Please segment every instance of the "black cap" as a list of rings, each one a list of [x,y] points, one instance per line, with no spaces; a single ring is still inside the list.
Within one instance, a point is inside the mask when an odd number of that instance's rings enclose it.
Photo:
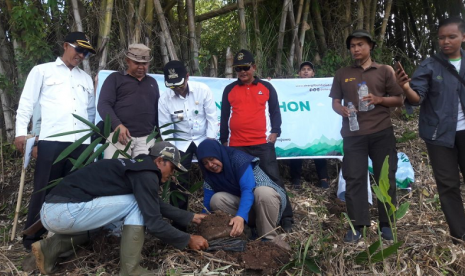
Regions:
[[[176,60],[172,60],[165,65],[163,69],[164,73],[165,86],[168,87],[172,87],[179,86],[183,84],[185,80],[187,75],[187,71],[184,65],[181,61]]]
[[[376,43],[373,39],[370,33],[365,30],[363,30],[359,29],[354,31],[347,37],[346,42],[347,49],[350,49],[350,42],[352,38],[357,37],[357,38],[364,37],[368,39],[369,41],[373,43],[373,50],[376,45]]]
[[[312,70],[314,70],[314,66],[313,63],[312,63],[309,61],[305,61],[301,63],[299,68],[299,72],[301,70],[303,66],[307,65],[311,67]]]
[[[90,42],[86,36],[83,32],[71,32],[65,37],[64,42],[73,43],[74,43],[78,44],[76,45],[89,50],[92,54],[96,54],[96,52],[94,48],[92,46]]]
[[[242,49],[234,56],[233,65],[233,67],[240,66],[250,66],[255,63],[252,53],[247,50],[243,49]]]
[[[187,172],[187,169],[180,163],[181,161],[181,156],[179,151],[174,145],[170,143],[165,141],[160,141],[162,142],[156,142],[149,150],[149,155],[156,157],[161,157],[166,160],[169,161],[175,165],[175,169],[182,172]]]

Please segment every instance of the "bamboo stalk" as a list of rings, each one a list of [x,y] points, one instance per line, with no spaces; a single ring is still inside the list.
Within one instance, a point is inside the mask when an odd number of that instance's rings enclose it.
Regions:
[[[285,0],[283,4],[283,6],[281,16],[278,39],[277,53],[276,60],[276,73],[278,76],[282,74],[281,66],[281,62],[282,58],[283,50],[284,39],[286,22],[288,6],[292,3],[290,0]]]
[[[153,0],[155,9],[160,25],[163,34],[166,41],[167,48],[170,56],[171,60],[178,60],[174,45],[171,38],[163,11],[161,4],[159,0]]]
[[[232,67],[233,63],[233,55],[229,46],[226,51],[226,57],[225,74],[225,78],[233,78],[233,71]]]
[[[107,57],[108,49],[108,45],[107,41],[109,41],[109,36],[111,25],[112,16],[113,10],[113,0],[107,0],[107,3],[105,12],[105,16],[104,31],[102,37],[102,44],[103,50],[102,54],[100,58],[99,67],[99,71],[105,68],[106,68]]]
[[[76,27],[78,32],[83,32],[83,29],[81,17],[79,12],[79,8],[77,0],[71,0]],[[88,74],[91,75],[91,70],[90,66],[89,61],[88,59],[84,59],[83,62],[84,71]]]
[[[389,19],[391,13],[391,9],[393,0],[388,0],[386,4],[386,7],[384,16],[381,28],[379,40],[379,48],[381,48],[384,42],[384,39],[386,31],[387,23]]]
[[[245,15],[244,0],[237,0],[238,13],[239,17],[239,28],[240,48],[242,49],[247,49],[247,35],[246,24]]]
[[[189,34],[190,50],[191,54],[190,58],[191,72],[194,76],[198,71],[199,73],[199,65],[198,54],[199,56],[198,50],[198,46],[195,34],[195,23],[194,18],[195,14],[194,10],[193,1],[191,0],[186,0],[187,13],[188,29]]]

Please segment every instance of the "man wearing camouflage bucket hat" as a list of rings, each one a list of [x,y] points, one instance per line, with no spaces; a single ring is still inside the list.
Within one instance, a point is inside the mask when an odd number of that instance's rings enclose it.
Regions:
[[[147,153],[149,148],[153,145],[154,141],[146,142],[147,137],[158,124],[158,102],[160,97],[158,84],[152,76],[147,75],[150,62],[152,60],[151,49],[142,44],[130,44],[125,55],[125,60],[127,64],[127,71],[116,72],[109,75],[105,80],[102,86],[98,102],[97,109],[103,121],[108,114],[110,116],[112,133],[110,139],[112,138],[116,130],[119,129],[118,142],[115,144],[117,148],[123,150],[131,140],[130,146],[127,152],[131,157]],[[117,149],[111,145],[105,150],[104,155],[105,159],[112,158]]]
[[[167,221],[162,218],[166,217],[180,225],[186,226],[191,222],[199,224],[206,215],[193,213],[179,209],[161,200],[158,195],[160,184],[170,179],[176,169],[185,173],[186,169],[180,164],[181,156],[178,149],[169,142],[157,142],[146,154],[142,154],[133,159],[104,159],[90,165],[64,178],[61,183],[51,190],[44,203],[40,215],[44,227],[56,234],[50,238],[32,244],[32,251],[36,258],[36,263],[41,273],[46,274],[54,273],[56,260],[59,255],[89,241],[90,231],[112,223],[122,221],[123,227],[120,250],[120,275],[156,275],[140,266],[142,260],[141,253],[144,243],[144,237],[145,229],[164,242],[172,245],[178,249],[190,248],[196,250],[202,250],[208,248],[208,243],[203,237],[189,234],[176,229]]]

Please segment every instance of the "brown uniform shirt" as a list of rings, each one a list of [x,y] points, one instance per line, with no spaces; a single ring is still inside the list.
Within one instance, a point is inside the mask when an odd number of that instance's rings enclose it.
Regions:
[[[376,96],[384,97],[389,96],[396,96],[404,93],[397,83],[392,67],[373,62],[371,66],[365,70],[360,66],[349,66],[338,70],[334,78],[329,97],[336,99],[344,99],[343,105],[347,106],[348,102],[352,102],[358,111],[358,84],[365,81],[368,87],[369,92]],[[343,120],[341,132],[342,137],[365,135],[378,132],[392,126],[390,118],[390,108],[380,105],[375,105],[375,108],[366,112],[357,112],[357,117],[360,129],[357,131],[350,131],[348,118],[344,117]]]

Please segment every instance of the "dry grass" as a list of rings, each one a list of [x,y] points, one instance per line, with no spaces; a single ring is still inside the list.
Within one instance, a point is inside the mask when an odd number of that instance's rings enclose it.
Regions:
[[[404,242],[396,254],[379,263],[356,265],[354,257],[378,239],[376,231],[376,207],[372,211],[373,226],[367,231],[367,239],[357,244],[345,244],[342,240],[348,227],[341,214],[345,206],[334,198],[337,187],[337,161],[329,162],[331,181],[331,188],[327,190],[318,189],[311,184],[317,181],[313,171],[313,162],[305,162],[305,171],[304,176],[307,181],[302,191],[297,192],[288,187],[293,195],[292,199],[295,212],[295,231],[286,237],[292,248],[295,259],[300,251],[302,259],[305,244],[310,240],[307,257],[315,260],[321,271],[326,275],[465,275],[465,253],[464,244],[454,245],[448,233],[448,228],[441,210],[433,177],[426,153],[425,144],[418,138],[398,143],[398,150],[406,153],[410,158],[415,171],[415,182],[411,192],[398,191],[398,203],[409,201],[411,205],[407,215],[398,222],[398,239]],[[194,251],[180,251],[149,238],[144,250],[144,265],[151,268],[159,268],[162,275],[201,275],[200,271],[211,272],[229,265],[224,272],[234,275],[241,275],[245,272],[239,265],[228,260],[221,255]],[[1,202],[0,225],[0,275],[18,275],[23,270],[22,263],[27,254],[23,250],[18,236],[14,242],[9,241],[9,232],[19,179],[17,163],[6,160],[5,165],[5,181],[2,185],[2,193],[8,193]],[[65,264],[68,275],[101,275],[118,274],[118,243],[105,247],[82,250],[79,256]],[[401,120],[402,114],[395,114],[394,124],[397,137],[401,137],[407,131],[417,131],[417,117],[407,121]],[[300,267],[294,267],[286,270],[282,275],[308,275],[312,273]],[[22,203],[26,204],[31,191],[29,184]],[[287,167],[280,167],[283,176],[288,176]],[[95,258],[108,255],[96,264]],[[202,208],[196,203],[193,209],[197,211]],[[198,179],[198,169],[194,169],[193,174]],[[30,185],[32,177],[29,172],[27,181]],[[28,275],[37,275],[37,270]],[[385,247],[390,245],[384,242]]]

